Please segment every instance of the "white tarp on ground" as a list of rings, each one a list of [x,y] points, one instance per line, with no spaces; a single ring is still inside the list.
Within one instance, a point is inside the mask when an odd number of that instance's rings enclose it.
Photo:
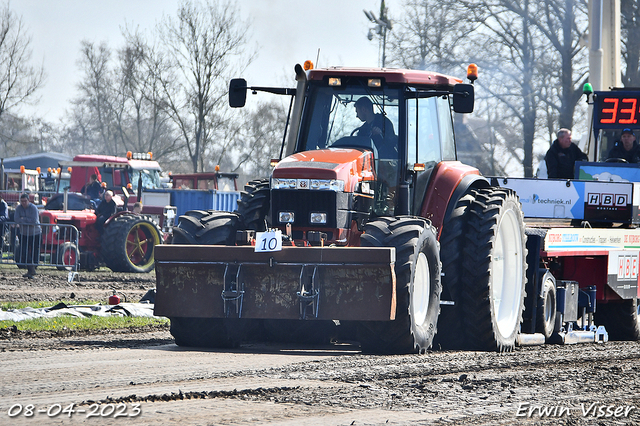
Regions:
[[[117,305],[72,305],[68,306],[61,303],[53,307],[41,308],[33,308],[29,307],[20,309],[12,309],[5,311],[0,308],[0,320],[21,321],[26,319],[30,319],[44,317],[56,317],[66,315],[78,317],[107,316],[155,317],[153,314],[154,304],[150,303],[121,303]]]

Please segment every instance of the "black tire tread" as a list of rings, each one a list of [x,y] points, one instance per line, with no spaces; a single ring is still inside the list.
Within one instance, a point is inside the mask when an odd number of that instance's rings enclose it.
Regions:
[[[270,204],[270,187],[268,179],[257,179],[251,181],[246,184],[239,200],[237,212],[241,216],[245,229],[260,231],[266,231],[266,221],[268,216]]]
[[[474,199],[469,208],[468,214],[467,229],[463,251],[464,261],[461,266],[464,270],[461,304],[464,314],[463,322],[464,326],[464,341],[466,349],[479,350],[496,350],[501,353],[514,350],[517,328],[513,335],[504,340],[498,336],[498,331],[494,329],[490,289],[491,285],[491,259],[495,234],[502,209],[509,199],[514,200],[517,204],[517,198],[513,190],[502,188],[483,188],[471,191]],[[525,274],[526,270],[523,263],[523,275],[520,305],[517,322],[521,324],[524,307],[526,278]],[[524,225],[521,214],[520,221],[523,243],[525,240]],[[522,259],[526,259],[526,249],[523,245]]]
[[[402,217],[396,218],[382,217],[366,224],[364,233],[361,237],[362,246],[396,247],[396,262],[395,266],[396,280],[396,319],[392,321],[363,321],[358,323],[358,337],[363,351],[368,352],[391,354],[413,353],[417,352],[422,353],[429,349],[436,331],[437,316],[440,310],[439,301],[441,290],[439,256],[437,260],[437,265],[430,265],[436,278],[430,283],[437,294],[437,303],[431,308],[435,315],[433,323],[433,329],[428,331],[429,335],[424,338],[415,336],[411,326],[410,302],[411,296],[410,292],[412,269],[416,248],[420,243],[421,238],[433,238],[437,248],[436,231],[428,220],[414,217]]]
[[[178,222],[173,228],[174,237],[171,244],[225,245],[233,245],[235,242],[235,233],[238,228],[239,222],[239,215],[233,212],[216,211],[212,210],[203,215],[201,211],[189,211],[179,217]]]
[[[453,301],[454,305],[443,306],[438,321],[438,333],[435,338],[434,345],[444,349],[461,349],[464,345],[463,317],[464,313],[461,307],[461,294],[462,280],[464,275],[461,266],[463,259],[462,252],[464,247],[467,228],[466,222],[468,209],[474,198],[472,194],[465,194],[457,203],[451,215],[443,224],[440,241],[442,267],[444,275],[442,279],[443,287],[442,300]]]
[[[597,325],[603,325],[607,331],[610,340],[619,341],[635,341],[640,340],[640,326],[637,311],[638,299],[629,299],[614,303],[614,302],[598,304],[596,306],[595,320]]]
[[[132,264],[128,257],[125,242],[130,231],[133,226],[139,223],[144,222],[151,224],[157,235],[159,241],[162,242],[162,231],[150,216],[143,215],[122,215],[112,219],[108,226],[105,229],[101,241],[101,253],[106,265],[114,272],[149,272],[154,266],[152,262],[149,267],[143,268]]]

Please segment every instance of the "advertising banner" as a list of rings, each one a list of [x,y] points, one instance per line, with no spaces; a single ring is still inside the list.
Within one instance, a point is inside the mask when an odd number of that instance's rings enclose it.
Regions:
[[[593,221],[631,223],[632,207],[633,184],[624,182],[576,181],[570,180],[537,179],[523,178],[493,178],[492,182],[504,187],[512,189],[518,194],[525,217],[531,218],[566,219],[573,219]]]

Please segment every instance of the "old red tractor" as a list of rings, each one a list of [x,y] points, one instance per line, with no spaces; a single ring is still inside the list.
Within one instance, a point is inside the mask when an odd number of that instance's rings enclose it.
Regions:
[[[90,201],[79,194],[70,193],[56,195],[50,199],[46,207],[40,214],[40,221],[44,224],[55,224],[59,226],[45,227],[42,239],[42,252],[51,256],[52,263],[58,264],[60,269],[76,269],[93,270],[103,264],[114,271],[127,272],[148,272],[153,269],[155,246],[163,242],[163,234],[156,222],[149,216],[133,213],[125,209],[126,201],[119,200],[119,211],[105,222],[102,235],[95,226],[97,218]]]

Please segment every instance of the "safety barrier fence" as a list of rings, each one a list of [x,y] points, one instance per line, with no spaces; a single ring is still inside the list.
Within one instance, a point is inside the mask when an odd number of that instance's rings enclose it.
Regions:
[[[0,263],[7,264],[15,264],[20,267],[35,266],[51,266],[63,270],[78,271],[80,258],[79,253],[79,231],[75,226],[66,224],[21,225],[13,222],[0,223]]]

